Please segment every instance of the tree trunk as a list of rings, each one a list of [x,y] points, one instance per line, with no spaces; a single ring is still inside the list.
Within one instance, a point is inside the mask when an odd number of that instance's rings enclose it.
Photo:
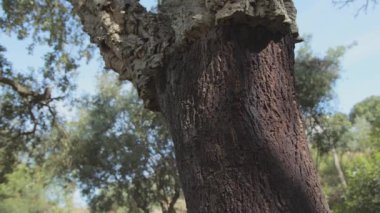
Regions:
[[[335,167],[337,170],[339,177],[340,180],[344,188],[347,188],[347,182],[346,182],[344,174],[342,169],[341,166],[338,154],[335,147],[333,147],[332,150],[334,161]]]
[[[157,86],[160,108],[168,121],[175,144],[176,158],[187,206],[189,212],[234,212],[271,212],[329,212],[328,206],[321,190],[320,184],[311,160],[294,94],[293,70],[294,56],[294,40],[292,35],[274,34],[261,27],[252,28],[242,25],[223,26],[212,30],[205,35],[181,50],[175,51],[164,65],[167,72],[158,79]]]
[[[107,66],[120,74],[120,80],[132,80],[147,108],[162,112],[168,121],[175,145],[176,158],[187,206],[189,212],[232,212],[297,212],[308,213],[329,211],[310,157],[295,97],[293,84],[294,42],[298,35],[296,23],[296,10],[292,0],[235,0],[231,1],[209,0],[170,0],[162,1],[158,8],[158,14],[149,13],[140,5],[138,0],[103,0],[93,1],[71,0],[75,10],[82,20],[85,30],[99,47]]]

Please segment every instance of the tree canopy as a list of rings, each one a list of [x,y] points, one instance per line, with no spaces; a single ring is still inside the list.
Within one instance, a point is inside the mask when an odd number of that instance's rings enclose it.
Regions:
[[[125,91],[115,78],[104,75],[99,78],[99,94],[85,98],[79,105],[79,120],[70,124],[70,141],[71,145],[65,157],[69,158],[67,170],[73,173],[73,177],[76,177],[82,186],[82,192],[91,198],[90,207],[96,211],[104,211],[116,206],[132,209],[139,209],[147,213],[155,205],[159,205],[163,212],[172,212],[175,204],[180,194],[180,187],[175,162],[172,142],[163,119],[157,114],[144,110],[141,102],[134,91]],[[100,190],[99,194],[93,192]]]

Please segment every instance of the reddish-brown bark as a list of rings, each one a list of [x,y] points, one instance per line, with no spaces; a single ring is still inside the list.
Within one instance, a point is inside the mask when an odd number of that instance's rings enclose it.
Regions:
[[[232,212],[303,212],[328,212],[329,210],[311,161],[294,93],[293,76],[292,72],[294,60],[294,40],[298,33],[295,23],[295,9],[292,0],[250,1],[182,1],[176,0],[163,2],[158,15],[146,12],[137,0],[84,1],[71,0],[84,25],[85,30],[100,48],[107,66],[118,72],[122,80],[132,80],[145,104],[148,108],[162,112],[168,121],[174,141],[178,168],[189,212]]]
[[[211,30],[204,37],[173,53],[165,64],[166,72],[156,78],[157,90],[161,110],[168,121],[175,144],[177,163],[189,213],[190,212],[244,212],[306,212],[330,212],[321,190],[317,175],[311,160],[294,94],[293,70],[294,56],[294,40],[292,35],[275,35],[262,28],[252,28],[234,25]]]

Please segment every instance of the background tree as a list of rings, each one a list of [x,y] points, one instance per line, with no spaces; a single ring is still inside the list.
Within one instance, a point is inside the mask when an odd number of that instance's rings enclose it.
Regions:
[[[369,142],[373,144],[372,148],[373,147],[374,147],[378,150],[380,147],[380,97],[378,96],[371,96],[361,102],[356,104],[353,108],[350,114],[350,118],[353,122],[354,121],[358,119],[363,118],[371,125],[370,136],[371,141]]]
[[[67,96],[73,87],[72,75],[72,71],[76,69],[80,60],[84,58],[89,59],[91,56],[91,49],[81,28],[77,18],[71,12],[70,4],[66,1],[48,0],[40,0],[26,1],[18,0],[14,1],[6,0],[1,0],[2,12],[0,15],[0,32],[9,35],[16,35],[19,40],[29,39],[30,43],[28,47],[29,54],[33,53],[35,47],[42,46],[48,50],[44,57],[45,62],[44,66],[36,70],[24,70],[20,71],[14,70],[9,62],[7,62],[3,54],[1,55],[0,80],[2,100],[2,119],[1,124],[9,126],[11,133],[19,133],[28,134],[35,133],[38,127],[42,130],[46,129],[48,125],[42,122],[49,120],[50,117],[55,115],[54,105],[50,106],[50,102],[60,97]],[[43,112],[44,107],[48,108],[47,112]],[[12,125],[8,125],[12,121],[17,124]],[[1,48],[2,53],[5,48]]]
[[[9,181],[0,184],[0,211],[4,213],[11,213],[16,212],[20,213],[41,212],[72,212],[73,208],[72,203],[72,192],[73,188],[56,178],[53,178],[45,168],[37,166],[31,167],[25,164],[18,164],[12,173],[6,175]]]
[[[2,163],[0,169],[0,183],[4,183],[6,174],[12,172],[12,168],[17,165],[19,152],[24,152],[34,146],[41,142],[34,134],[38,131],[37,135],[42,131],[50,129],[56,118],[55,108],[50,104],[53,100],[48,89],[40,93],[36,92],[32,89],[33,79],[26,77],[21,74],[14,73],[11,64],[4,58],[3,52],[6,50],[0,47],[0,83],[6,85],[6,87],[0,87],[0,160]]]
[[[123,208],[129,212],[151,212],[153,207],[161,206],[162,212],[175,212],[174,206],[180,194],[180,189],[171,139],[162,118],[157,114],[144,110],[141,102],[133,91],[123,89],[121,84],[115,78],[108,75],[102,75],[98,82],[99,94],[83,99],[78,106],[79,118],[77,122],[71,123],[69,128],[70,134],[69,139],[70,147],[54,164],[60,164],[62,158],[66,158],[66,168],[81,184],[82,192],[90,198],[90,206],[95,212],[106,211],[117,208]]]
[[[344,198],[344,205],[340,205],[339,212],[369,212],[374,213],[380,211],[380,165],[380,153],[377,152],[368,156],[363,155],[356,158],[354,162],[350,165],[349,172],[349,180],[350,184]]]
[[[345,146],[345,142],[344,138],[350,129],[351,128],[351,124],[346,115],[341,113],[337,113],[332,116],[324,118],[322,127],[324,127],[320,131],[314,134],[312,140],[315,144],[319,144],[316,146],[318,150],[319,148],[319,152],[324,153],[331,151],[333,155],[335,167],[338,173],[340,181],[343,187],[347,187],[347,183],[342,169],[338,153],[336,148]]]
[[[379,140],[379,135],[371,134],[373,128],[370,122],[365,119],[365,116],[357,117],[350,122],[347,115],[340,114],[336,114],[325,118],[328,125],[324,124],[322,129],[314,135],[319,137],[313,138],[322,144],[326,151],[332,152],[332,155],[320,155],[319,164],[319,172],[321,176],[324,190],[327,195],[329,203],[334,212],[359,212],[363,211],[370,212],[378,212],[378,199],[375,194],[380,190],[379,179],[379,172],[377,168],[379,151],[376,143],[372,143]],[[352,114],[358,109],[358,106],[363,106],[366,101],[373,98],[369,98],[353,107]],[[379,112],[373,110],[370,117],[376,117]],[[335,153],[331,143],[331,139],[335,140]],[[346,183],[346,187],[342,187],[343,177]]]
[[[1,0],[0,27],[0,33],[16,37],[29,43],[27,51],[32,55],[35,48],[43,48],[46,52],[43,56],[45,64],[39,68],[32,68],[25,70],[15,70],[12,65],[4,55],[5,49],[0,45],[0,156],[2,164],[0,172],[0,183],[5,182],[5,174],[9,173],[15,165],[20,152],[32,154],[34,147],[44,142],[49,131],[62,123],[62,119],[57,114],[56,109],[57,103],[70,96],[74,86],[74,72],[82,59],[90,59],[93,48],[89,43],[87,38],[81,29],[79,21],[72,13],[70,4],[66,1],[48,0],[34,0],[30,1],[16,0]]]
[[[340,61],[342,58],[348,47],[340,46],[329,49],[324,57],[320,57],[313,53],[310,46],[311,36],[305,36],[304,41],[298,50],[296,55],[294,72],[295,78],[295,86],[297,99],[303,116],[308,137],[310,138],[317,128],[323,128],[322,119],[333,111],[330,104],[334,97],[334,93],[333,88],[337,80],[340,76],[341,69]]]

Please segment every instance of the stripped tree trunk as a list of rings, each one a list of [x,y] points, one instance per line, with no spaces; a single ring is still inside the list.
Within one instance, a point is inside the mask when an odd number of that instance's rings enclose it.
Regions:
[[[201,0],[188,1],[174,0],[161,1],[158,14],[147,13],[136,0],[100,0],[94,1],[72,0],[73,4],[93,42],[98,44],[108,67],[119,73],[122,80],[131,80],[137,88],[147,108],[162,112],[168,121],[174,141],[178,168],[187,205],[188,212],[261,212],[330,212],[321,190],[317,175],[312,163],[294,94],[293,70],[294,56],[294,44],[297,40],[297,29],[295,23],[295,9],[291,0],[235,0],[231,1]]]
[[[327,212],[328,208],[321,192],[319,183],[311,161],[295,99],[292,74],[294,41],[291,35],[280,36],[272,34],[263,28],[252,29],[240,26],[216,29],[203,38],[193,44],[187,49],[174,54],[167,64],[167,71],[159,86],[164,115],[168,118],[175,143],[177,162],[189,212]]]

